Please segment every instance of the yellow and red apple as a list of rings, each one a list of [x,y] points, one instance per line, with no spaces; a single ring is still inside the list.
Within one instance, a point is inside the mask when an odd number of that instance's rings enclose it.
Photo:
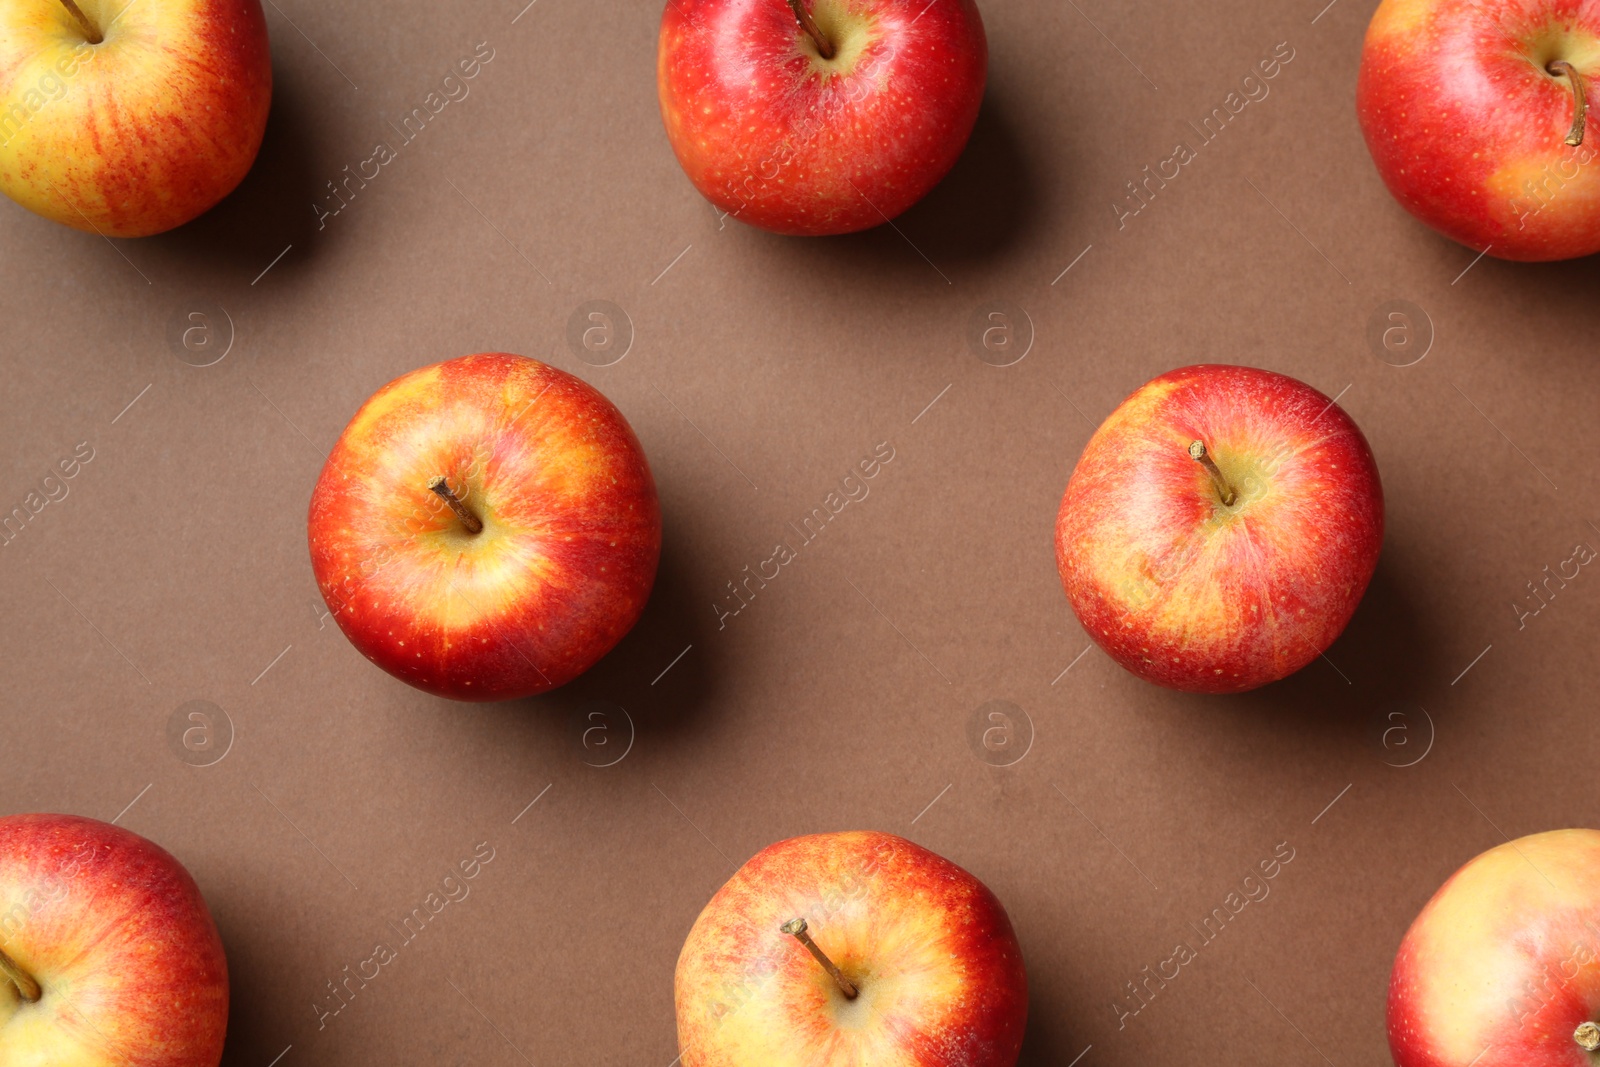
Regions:
[[[1395,961],[1388,992],[1387,1025],[1391,1054],[1398,1067],[1590,1067],[1600,1060],[1600,910],[1600,831],[1568,828],[1531,835],[1499,845],[1469,861],[1434,894],[1405,934]]]
[[[663,13],[658,54],[658,89],[668,139],[694,187],[724,213],[766,230],[789,234],[820,235],[859,231],[893,219],[927,194],[952,167],[968,140],[981,104],[987,73],[987,46],[982,21],[972,0],[669,0]]]
[[[1533,261],[1571,258],[1600,252],[1600,167],[1596,163],[1600,126],[1586,115],[1594,77],[1600,76],[1600,6],[1573,0],[1382,0],[1368,28],[1357,87],[1358,117],[1373,159],[1390,192],[1418,219],[1476,251],[1511,260]]]
[[[1168,372],[1148,382],[1121,404],[1092,435],[1068,483],[1055,524],[1058,569],[1071,606],[1089,635],[1124,668],[1157,684],[1189,691],[1224,693],[1248,690],[1287,676],[1321,654],[1343,631],[1374,573],[1384,532],[1383,496],[1374,457],[1360,429],[1337,404],[1313,388],[1285,375],[1241,366],[1199,365]]]
[[[358,650],[391,674],[425,691],[456,699],[486,701],[533,695],[564,684],[592,666],[633,627],[649,598],[659,558],[662,514],[643,449],[623,416],[598,390],[570,374],[519,355],[488,353],[462,357],[410,372],[377,391],[356,414],[331,452],[311,499],[308,530],[313,570],[331,614]]]
[[[0,1064],[66,1067],[215,1067],[221,1059],[228,1017],[229,979],[223,948],[206,904],[192,877],[172,855],[141,836],[96,820],[66,815],[33,814],[0,818]]]
[[[1027,983],[1020,947],[1002,904],[977,878],[948,860],[902,838],[879,832],[842,832],[797,837],[768,846],[741,867],[704,908],[687,937],[676,966],[675,993],[679,1046],[684,1067],[850,1067],[867,1064],[903,1067],[1011,1067],[1018,1057],[1027,1018]]]
[[[8,0],[0,9],[0,191],[30,210],[65,225],[109,237],[147,236],[170,230],[209,210],[241,182],[256,158],[264,133],[273,88],[267,29],[259,0]]]

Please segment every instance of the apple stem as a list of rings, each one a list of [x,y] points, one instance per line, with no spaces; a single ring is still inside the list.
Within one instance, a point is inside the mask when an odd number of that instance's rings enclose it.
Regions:
[[[1565,60],[1555,60],[1548,64],[1547,71],[1554,76],[1565,76],[1570,83],[1575,101],[1575,111],[1573,125],[1565,140],[1568,146],[1577,147],[1582,145],[1586,128],[1587,103],[1585,82],[1582,75],[1572,64]]]
[[[821,966],[831,975],[847,998],[853,1000],[858,996],[859,990],[826,955],[808,934],[808,924],[804,918],[798,917],[782,925],[782,932],[792,935],[804,945]]]
[[[428,488],[443,499],[452,509],[470,534],[476,534],[482,531],[484,523],[454,493],[449,487],[444,476],[435,476],[428,484]]]
[[[86,16],[74,0],[60,0],[63,5],[73,17],[85,35],[90,44],[97,45],[103,42],[103,36]]]
[[[0,972],[16,985],[23,998],[30,1002],[36,1002],[41,998],[42,992],[37,982],[17,965],[4,951],[0,949]]]
[[[1577,1027],[1573,1035],[1574,1040],[1581,1048],[1592,1052],[1600,1049],[1600,1026],[1593,1022],[1587,1021]]]
[[[811,14],[806,8],[803,0],[788,0],[801,26],[816,46],[822,58],[832,60],[835,55],[835,48],[823,33]]]
[[[1208,453],[1204,444],[1197,440],[1190,444],[1188,451],[1189,455],[1203,466],[1212,478],[1224,506],[1232,506],[1237,498],[1236,493]]]

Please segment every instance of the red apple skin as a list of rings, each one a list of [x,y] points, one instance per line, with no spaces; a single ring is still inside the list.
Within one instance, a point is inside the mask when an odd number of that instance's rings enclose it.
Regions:
[[[1422,910],[1403,939],[1392,971],[1387,1004],[1388,1038],[1394,1063],[1405,1067],[1593,1067],[1600,1055],[1584,1051],[1574,1040],[1574,1031],[1584,1022],[1600,1022],[1600,831],[1568,828],[1531,835],[1495,847],[1468,862],[1445,883]]]
[[[598,390],[572,375],[520,355],[489,353],[462,357],[407,373],[374,394],[345,429],[323,469],[310,504],[308,531],[313,570],[331,613],[356,648],[388,672],[425,691],[458,700],[487,701],[532,696],[566,683],[592,666],[634,626],[650,596],[661,549],[661,514],[654,482],[642,448],[624,417]],[[483,521],[483,532],[471,535],[427,483],[440,475]]]
[[[978,9],[970,0],[811,0],[807,8],[838,50],[833,60],[824,60],[785,0],[669,0],[663,13],[658,56],[659,99],[668,137],[683,169],[699,191],[722,211],[762,229],[785,234],[822,235],[860,231],[898,216],[932,189],[957,161],[976,120],[987,76],[987,43]]]
[[[1421,221],[1473,250],[1509,260],[1544,261],[1584,256],[1600,251],[1600,170],[1594,155],[1600,148],[1600,122],[1591,110],[1582,147],[1565,144],[1576,111],[1570,82],[1545,71],[1550,60],[1566,59],[1588,80],[1590,100],[1596,101],[1600,71],[1600,5],[1590,0],[1383,0],[1368,28],[1357,86],[1357,113],[1367,144],[1385,184],[1400,203]]]
[[[695,922],[678,959],[674,986],[683,1067],[851,1067],[858,1064],[911,1064],[920,1067],[1012,1067],[1019,1054],[1027,1018],[1027,982],[1021,951],[1005,910],[985,886],[961,867],[905,839],[876,831],[808,835],[772,844],[753,857],[718,891]],[[813,940],[860,989],[850,1001],[801,944],[779,928],[795,917],[805,917]]]
[[[1165,373],[1142,386],[1109,416],[1086,445],[1062,499],[1055,530],[1058,568],[1071,606],[1089,635],[1126,670],[1160,685],[1193,692],[1230,693],[1248,690],[1285,677],[1315,659],[1344,630],[1375,570],[1384,531],[1383,493],[1375,461],[1365,438],[1350,417],[1324,394],[1290,377],[1249,367],[1201,364]],[[1210,475],[1186,451],[1198,439],[1239,494],[1234,507],[1224,507]]]
[[[23,1001],[9,980],[0,985],[0,1059],[7,1063],[71,1064],[75,1067],[215,1067],[221,1060],[228,1016],[229,980],[223,948],[208,908],[191,876],[175,858],[151,841],[110,824],[70,815],[31,814],[0,817],[0,948],[41,985],[38,1002]]]

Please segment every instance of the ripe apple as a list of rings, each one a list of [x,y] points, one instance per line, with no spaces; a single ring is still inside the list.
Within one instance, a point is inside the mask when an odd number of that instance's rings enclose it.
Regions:
[[[1388,992],[1387,1027],[1393,1061],[1400,1067],[1580,1067],[1594,1064],[1600,1044],[1600,831],[1568,829],[1535,834],[1502,844],[1474,858],[1453,875],[1428,902],[1405,935],[1396,958]]]
[[[78,1067],[216,1067],[221,1058],[228,1016],[229,982],[223,947],[205,902],[191,876],[175,858],[153,842],[110,824],[70,815],[34,814],[0,817],[0,1061],[8,1065],[57,1064]]]
[[[1028,1012],[1027,982],[1020,948],[1004,908],[989,890],[966,870],[908,840],[876,831],[808,835],[772,844],[748,861],[714,896],[692,927],[677,962],[674,993],[683,1067],[740,1067],[801,1063],[817,1067],[892,1064],[908,1067],[1011,1067],[1018,1057]]]
[[[721,211],[764,229],[786,234],[823,235],[859,231],[892,219],[923,197],[951,169],[966,143],[979,111],[987,74],[987,45],[981,19],[971,0],[668,0],[662,19],[658,58],[658,89],[667,134],[680,163],[695,187]]]
[[[235,188],[249,171],[262,141],[273,87],[267,29],[258,0],[12,0],[0,9],[0,191],[32,211],[66,225],[110,237],[146,236],[172,229],[207,211]]]
[[[1383,498],[1378,472],[1367,442],[1350,417],[1325,395],[1291,377],[1248,367],[1200,364],[1163,374],[1142,386],[1110,415],[1089,440],[1065,490],[1056,524],[1056,559],[1068,600],[1089,635],[1124,668],[1156,684],[1196,692],[1238,693],[1284,677],[1313,660],[1338,637],[1353,613],[1375,569],[1383,534]]]
[[[572,375],[525,357],[492,352],[462,357],[409,372],[374,393],[345,429],[325,464],[311,500],[308,528],[313,570],[331,615],[359,651],[393,675],[427,692],[456,699],[486,701],[534,695],[566,683],[593,665],[634,626],[651,592],[660,552],[661,518],[655,485],[639,442],[621,413],[596,389]]]
[[[1600,167],[1593,166],[1600,129],[1586,119],[1589,89],[1600,70],[1600,6],[1564,0],[1382,0],[1366,34],[1357,89],[1358,116],[1369,149],[1388,189],[1415,217],[1473,250],[1509,260],[1535,261],[1571,258],[1600,251]]]

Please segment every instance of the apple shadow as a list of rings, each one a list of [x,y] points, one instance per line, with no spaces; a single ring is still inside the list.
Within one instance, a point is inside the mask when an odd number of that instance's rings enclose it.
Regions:
[[[1047,996],[1030,974],[1028,1014],[1023,1042],[1016,1067],[1057,1067],[1070,1062],[1082,1050],[1082,1046],[1071,1034],[1071,1010],[1062,1010],[1062,1005],[1071,1000],[1053,990]]]
[[[259,979],[259,969],[246,963],[254,955],[246,950],[253,940],[250,931],[259,929],[259,923],[236,923],[213,904],[213,915],[228,963],[229,995],[227,1027],[220,1067],[240,1067],[261,1062],[263,1054],[268,1057],[266,1036],[272,1029],[271,1023],[281,1026],[282,1021],[263,1010],[262,1005],[271,1003],[276,993]]]

